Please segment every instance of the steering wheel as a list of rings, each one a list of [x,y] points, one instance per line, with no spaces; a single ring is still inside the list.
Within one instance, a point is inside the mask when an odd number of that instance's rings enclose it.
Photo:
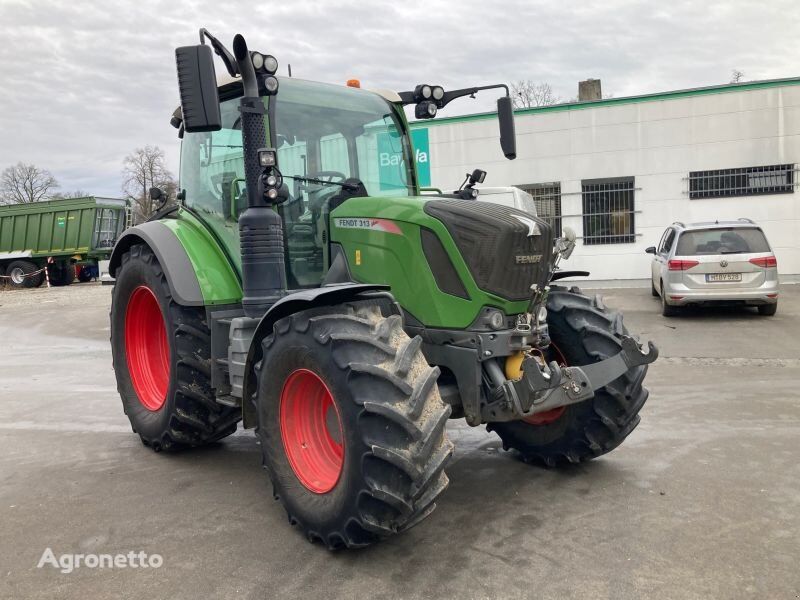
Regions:
[[[335,182],[333,181],[344,182],[348,177],[343,173],[337,171],[328,170],[324,171],[320,171],[309,173],[305,176],[313,179],[319,179],[324,181],[328,181]]]
[[[312,212],[318,212],[322,203],[328,197],[339,191],[339,186],[329,186],[318,183],[302,181],[296,181],[296,190],[303,188],[308,194],[308,204]],[[345,174],[337,171],[325,170],[326,171],[309,172],[304,176],[309,178],[329,182],[343,182],[348,178]]]

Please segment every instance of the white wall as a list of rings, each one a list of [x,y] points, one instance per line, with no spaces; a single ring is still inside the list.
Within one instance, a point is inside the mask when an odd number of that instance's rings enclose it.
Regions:
[[[563,223],[582,235],[581,179],[635,176],[635,243],[584,246],[579,242],[568,268],[591,270],[593,280],[648,278],[650,258],[643,249],[657,243],[665,227],[674,221],[752,218],[763,227],[776,253],[781,274],[800,274],[800,190],[792,194],[689,200],[687,178],[691,171],[793,163],[800,166],[800,85],[787,84],[750,90],[723,88],[717,93],[688,93],[671,99],[649,98],[627,103],[623,99],[589,108],[581,104],[516,115],[517,160],[506,161],[500,149],[496,119],[479,119],[414,125],[429,127],[432,186],[455,190],[467,172],[479,167],[488,171],[486,185],[522,185],[549,182],[561,182],[562,208]]]

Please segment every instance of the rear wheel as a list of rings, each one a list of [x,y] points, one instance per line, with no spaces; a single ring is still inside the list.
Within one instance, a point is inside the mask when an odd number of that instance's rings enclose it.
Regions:
[[[759,315],[766,316],[775,316],[777,309],[777,302],[774,303],[761,305],[757,306]]]
[[[44,278],[44,274],[40,272],[35,275],[31,275],[40,270],[35,263],[27,261],[14,261],[8,267],[5,274],[9,278],[5,280],[14,288],[31,288],[40,286]]]
[[[240,409],[216,404],[210,382],[210,334],[202,308],[180,306],[172,299],[166,277],[152,251],[144,245],[135,245],[123,255],[113,292],[111,314],[111,345],[118,390],[121,396],[125,413],[144,444],[155,450],[174,450],[216,441],[234,432],[241,415]]]
[[[440,370],[427,364],[420,350],[421,340],[405,335],[400,315],[384,317],[376,305],[357,304],[308,310],[280,320],[262,345],[263,359],[257,363],[258,389],[254,399],[258,416],[257,434],[276,498],[282,502],[291,523],[301,529],[310,541],[320,540],[330,548],[365,546],[417,524],[434,510],[436,499],[449,483],[443,469],[454,448],[444,432],[451,409],[441,401],[436,383]]]
[[[671,305],[667,303],[666,294],[662,281],[661,288],[661,300],[662,316],[669,317],[676,316],[679,311],[679,307]]]
[[[489,424],[486,428],[497,433],[503,441],[504,449],[516,449],[524,460],[553,467],[566,463],[577,463],[605,454],[620,445],[640,422],[639,412],[648,397],[648,391],[641,386],[647,370],[646,365],[631,369],[621,377],[596,391],[592,399],[536,415],[529,420]],[[547,306],[549,333],[554,346],[548,358],[567,365],[578,366],[590,364],[617,354],[621,349],[621,336],[628,333],[622,322],[622,315],[606,309],[599,297],[591,298],[581,294],[576,289],[555,288],[549,293]]]

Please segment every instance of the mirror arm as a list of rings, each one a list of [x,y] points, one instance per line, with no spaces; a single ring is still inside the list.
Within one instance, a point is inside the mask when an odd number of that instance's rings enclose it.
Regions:
[[[199,35],[201,44],[205,44],[204,37],[208,39],[214,51],[221,59],[231,77],[236,77],[239,73],[239,68],[237,67],[237,63],[234,57],[220,41],[208,32],[204,27],[199,30]]]
[[[436,103],[438,108],[442,108],[455,99],[466,96],[474,97],[474,95],[480,91],[492,89],[504,89],[506,97],[510,97],[509,87],[505,84],[492,84],[494,85],[481,86],[459,89],[445,92],[442,99]],[[408,105],[417,103],[413,91],[398,92],[403,105]]]

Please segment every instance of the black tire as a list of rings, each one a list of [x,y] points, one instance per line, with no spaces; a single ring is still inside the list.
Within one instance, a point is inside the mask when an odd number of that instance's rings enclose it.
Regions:
[[[777,302],[774,303],[761,305],[757,306],[759,315],[766,316],[775,316],[777,309]]]
[[[428,365],[420,351],[421,339],[406,336],[400,315],[383,316],[376,305],[355,304],[305,311],[277,322],[273,333],[263,341],[263,359],[257,363],[258,389],[253,399],[258,415],[257,435],[261,443],[263,462],[272,482],[275,498],[281,501],[292,524],[297,526],[310,541],[322,541],[329,549],[366,546],[419,523],[435,509],[435,500],[449,483],[444,468],[454,449],[444,431],[451,409],[442,402],[436,385],[439,369]],[[338,413],[344,450],[339,474],[329,491],[313,493],[293,471],[282,439],[281,418],[284,385],[290,375],[304,369],[311,371],[325,383]]]
[[[79,282],[84,283],[90,282],[94,276],[93,267],[82,267],[78,273],[77,277]]]
[[[640,422],[639,413],[649,394],[642,384],[648,366],[640,366],[629,370],[626,374],[597,391],[591,400],[567,406],[561,416],[554,421],[546,424],[534,425],[521,421],[488,424],[487,428],[500,436],[504,448],[517,450],[525,461],[552,467],[589,460],[609,452],[621,444]],[[576,289],[555,288],[548,295],[548,325],[551,338],[568,365],[579,366],[593,363],[617,354],[621,349],[621,335],[627,334],[620,313],[608,311],[598,296],[591,298],[582,294]]]
[[[128,417],[134,432],[138,433],[143,443],[155,450],[176,450],[217,441],[235,432],[241,416],[241,409],[221,405],[216,402],[210,382],[210,335],[203,308],[179,306],[171,296],[166,277],[152,251],[146,245],[134,245],[123,255],[112,294],[111,319],[111,340],[113,363],[124,411]],[[140,400],[132,382],[126,351],[125,326],[128,304],[134,291],[141,286],[147,287],[157,299],[164,322],[169,349],[169,382],[165,400],[159,410],[150,410]]]
[[[663,281],[661,287],[661,312],[662,316],[667,317],[673,317],[679,315],[679,307],[668,304],[666,298],[666,294],[663,287]]]
[[[48,264],[48,278],[51,286],[60,287],[69,285],[75,280],[75,269],[74,265],[68,262],[56,262]]]
[[[40,270],[35,263],[22,260],[10,262],[5,274],[9,278],[4,280],[13,288],[32,288],[40,286],[44,279],[44,272],[36,274],[38,275],[27,276]]]

